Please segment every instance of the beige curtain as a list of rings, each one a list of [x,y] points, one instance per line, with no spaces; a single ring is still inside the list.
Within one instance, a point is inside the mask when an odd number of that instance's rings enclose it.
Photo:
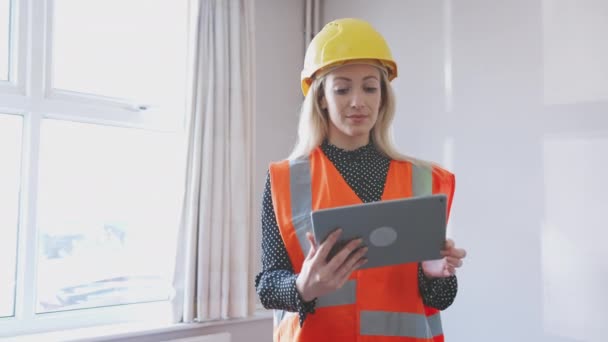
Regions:
[[[252,290],[254,277],[250,263],[252,252],[251,237],[255,226],[252,203],[253,119],[254,104],[253,87],[253,0],[197,0],[192,3],[197,33],[193,59],[192,95],[189,124],[186,189],[179,235],[174,283],[175,294],[172,300],[174,322],[191,322],[249,316],[255,307],[255,297]]]

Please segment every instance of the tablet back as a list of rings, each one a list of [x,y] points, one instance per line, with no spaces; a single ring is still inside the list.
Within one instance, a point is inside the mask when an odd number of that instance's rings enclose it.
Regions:
[[[446,210],[447,198],[444,194],[419,197],[332,208],[315,211],[311,213],[314,234],[316,241],[321,242],[333,231],[338,228],[343,228],[340,240],[332,254],[350,240],[361,237],[368,248],[367,257],[369,261],[360,268],[369,268],[429,260],[441,258],[440,251],[446,239]]]

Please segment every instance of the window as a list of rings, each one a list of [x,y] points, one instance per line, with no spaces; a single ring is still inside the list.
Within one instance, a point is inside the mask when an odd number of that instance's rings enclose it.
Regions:
[[[155,106],[162,105],[182,106],[185,101],[183,97],[185,82],[184,78],[186,51],[184,47],[188,38],[183,29],[186,22],[186,2],[158,0],[141,2],[143,1],[107,0],[84,1],[80,0],[56,0],[53,7],[52,50],[53,71],[52,88],[54,89],[101,95],[112,98],[136,100],[138,104]]]
[[[0,172],[0,337],[96,324],[130,321],[157,312],[167,318],[169,314],[155,309],[168,307],[184,176],[186,79],[189,38],[188,0],[165,1],[105,0],[44,0],[38,1],[0,0],[0,80],[10,81],[0,86],[0,156],[4,164]],[[19,68],[10,64],[11,60],[19,61]]]
[[[2,164],[0,171],[0,215],[0,280],[0,317],[14,316],[15,273],[16,269],[17,237],[19,202],[21,151],[21,143],[22,121],[20,116],[0,114],[0,157]]]
[[[41,130],[37,223],[39,237],[37,277],[37,313],[167,299],[170,291],[168,287],[173,259],[164,251],[171,251],[175,243],[176,214],[178,210],[178,185],[174,182],[180,178],[179,141],[174,134],[44,119]]]

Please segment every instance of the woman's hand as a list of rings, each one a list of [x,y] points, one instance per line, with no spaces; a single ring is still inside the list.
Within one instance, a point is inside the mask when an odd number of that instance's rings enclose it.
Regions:
[[[443,278],[451,276],[456,273],[456,268],[461,267],[463,263],[462,259],[466,257],[466,252],[464,249],[456,248],[453,240],[447,239],[445,245],[441,252],[443,259],[423,261],[422,264],[422,268],[424,273],[427,278]]]
[[[301,297],[304,301],[309,302],[316,298],[332,292],[340,288],[345,284],[352,272],[365,263],[368,260],[363,257],[367,251],[367,247],[361,248],[354,253],[351,253],[361,246],[362,240],[358,239],[351,241],[330,260],[326,261],[328,255],[333,246],[338,240],[342,230],[338,229],[330,235],[321,245],[317,247],[315,240],[311,233],[307,233],[307,238],[310,243],[310,250],[303,264],[302,269],[296,280],[296,287]]]

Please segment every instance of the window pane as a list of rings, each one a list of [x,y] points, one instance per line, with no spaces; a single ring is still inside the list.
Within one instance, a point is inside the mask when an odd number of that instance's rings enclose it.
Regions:
[[[61,89],[133,100],[143,104],[182,106],[184,101],[186,64],[187,26],[187,0],[148,0],[144,1],[122,0],[54,0],[53,33],[53,87]]]
[[[0,79],[5,81],[9,79],[9,72],[10,40],[9,36],[10,32],[10,24],[11,20],[10,11],[10,0],[0,0]]]
[[[0,280],[0,317],[12,316],[14,312],[15,276],[16,266],[17,239],[19,208],[20,170],[21,148],[22,120],[20,116],[0,114],[0,160],[3,160],[0,169]]]
[[[180,137],[173,134],[45,119],[42,125],[38,215],[39,239],[38,291],[38,312],[45,312],[168,299],[177,227],[180,189],[183,184]]]

